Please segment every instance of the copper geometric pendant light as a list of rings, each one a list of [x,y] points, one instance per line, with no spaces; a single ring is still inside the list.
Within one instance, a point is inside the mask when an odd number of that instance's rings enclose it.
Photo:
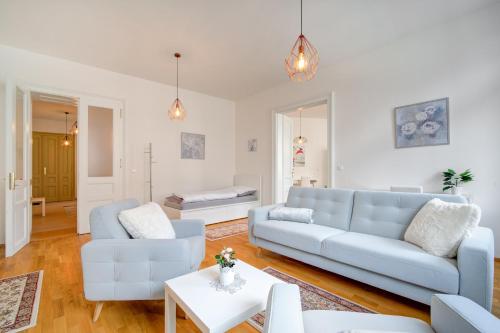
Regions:
[[[293,46],[289,54],[285,60],[285,67],[288,75],[291,80],[300,82],[301,81],[306,81],[312,79],[315,75],[317,71],[319,60],[319,55],[316,49],[302,33],[302,0],[300,1],[300,34]]]
[[[182,103],[179,98],[179,93],[178,95],[179,87],[179,59],[182,55],[179,53],[175,53],[174,55],[177,61],[177,91],[176,98],[172,104],[169,110],[168,114],[170,119],[173,120],[183,120],[186,116],[186,112]]]

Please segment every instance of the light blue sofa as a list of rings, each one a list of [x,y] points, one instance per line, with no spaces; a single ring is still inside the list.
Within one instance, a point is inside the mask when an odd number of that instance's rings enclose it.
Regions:
[[[421,207],[430,199],[437,198],[450,202],[462,202],[466,200],[459,196],[433,194],[357,191],[342,189],[325,189],[292,187],[285,206],[310,208],[314,210],[314,224],[308,224],[285,221],[268,220],[268,213],[274,206],[264,206],[249,211],[249,241],[257,246],[406,297],[429,305],[433,294],[441,293],[466,296],[490,311],[492,303],[494,264],[493,233],[489,228],[478,227],[470,237],[461,242],[456,260],[434,256],[425,252],[420,248],[402,240],[405,230]]]
[[[318,332],[325,333],[333,333],[363,331],[367,330],[380,332],[433,333],[495,333],[500,332],[500,320],[495,317],[483,308],[472,301],[462,296],[438,294],[432,296],[431,305],[431,325],[417,319],[408,317],[389,315],[336,311],[315,310],[302,312],[299,290],[298,286],[291,284],[276,284],[270,289],[266,311],[266,318],[263,333],[314,333]]]
[[[134,199],[130,199],[95,208],[90,213],[90,225],[92,240],[84,245],[81,249],[83,271],[84,291],[86,299],[98,302],[94,315],[94,322],[98,318],[103,301],[122,300],[151,300],[164,299],[164,281],[197,270],[205,255],[205,225],[203,220],[173,220],[172,224],[176,234],[176,239],[132,239],[120,223],[117,217],[120,211],[139,206],[139,202]]]

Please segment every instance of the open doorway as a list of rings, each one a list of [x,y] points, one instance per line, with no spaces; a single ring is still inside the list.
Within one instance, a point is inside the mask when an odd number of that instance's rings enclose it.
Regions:
[[[333,155],[332,128],[333,110],[329,98],[290,107],[275,112],[274,154],[273,158],[274,162],[274,202],[278,203],[286,201],[290,187],[294,186],[324,188],[333,186]]]
[[[34,240],[77,233],[77,142],[76,137],[78,133],[78,99],[76,98],[36,92],[30,92],[32,114],[32,160],[32,217],[31,240]]]

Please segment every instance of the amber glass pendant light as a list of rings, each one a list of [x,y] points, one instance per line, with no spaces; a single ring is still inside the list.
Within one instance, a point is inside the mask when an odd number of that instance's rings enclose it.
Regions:
[[[289,54],[285,60],[285,67],[288,75],[291,80],[300,82],[301,81],[306,81],[312,79],[316,74],[319,61],[319,55],[316,49],[302,33],[302,0],[300,2],[300,34],[293,46]]]
[[[67,129],[68,121],[68,112],[65,112],[65,138],[63,142],[63,146],[67,146],[66,147],[71,145],[71,142],[69,141],[68,132],[68,127]]]
[[[300,145],[307,143],[307,138],[302,136],[301,134],[302,126],[302,108],[299,108],[299,136],[294,138],[294,143]]]
[[[179,59],[182,55],[179,53],[175,53],[174,55],[176,59],[177,63],[177,91],[176,98],[172,104],[169,110],[168,114],[170,119],[173,120],[183,120],[186,116],[186,112],[182,103],[179,98],[179,93],[178,95],[179,87]]]

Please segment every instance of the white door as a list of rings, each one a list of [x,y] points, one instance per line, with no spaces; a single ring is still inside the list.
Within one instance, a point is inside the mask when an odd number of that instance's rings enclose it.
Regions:
[[[6,142],[5,157],[4,155],[7,177],[5,192],[6,256],[12,256],[30,241],[31,225],[31,168],[30,164],[31,144],[31,113],[29,93],[28,91],[16,86],[13,82],[7,82],[5,86],[5,108],[6,112],[5,117],[5,138]]]
[[[289,117],[282,113],[276,113],[276,125],[275,129],[276,133],[275,140],[275,188],[274,199],[275,203],[281,203],[286,201],[290,187],[293,185],[293,168],[292,170],[293,162],[293,120]]]
[[[78,226],[78,233],[81,234],[90,232],[89,215],[91,210],[95,207],[113,202],[123,198],[122,146],[123,141],[122,132],[122,120],[121,116],[122,102],[103,98],[81,97],[79,105],[78,118],[78,133],[77,144],[78,166],[77,171],[78,175],[77,204]]]
[[[282,193],[283,201],[286,201],[290,187],[294,186],[293,185],[293,119],[290,117],[285,115],[283,118],[283,151],[282,149],[283,157],[283,184]]]

